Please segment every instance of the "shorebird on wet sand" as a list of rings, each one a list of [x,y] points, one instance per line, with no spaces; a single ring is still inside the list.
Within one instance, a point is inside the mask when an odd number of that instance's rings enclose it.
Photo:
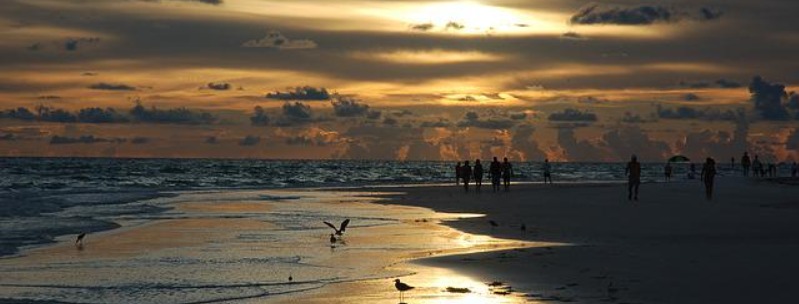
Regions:
[[[330,234],[330,239],[329,237],[331,249],[332,248],[334,248],[337,241],[336,236],[335,238],[334,234]]]
[[[291,283],[293,282],[293,277],[290,273],[290,276],[288,278],[288,282]]]
[[[83,240],[86,235],[86,233],[80,233],[76,238],[75,245],[78,246],[82,246],[83,244]]]
[[[394,287],[399,291],[400,295],[400,304],[404,304],[403,299],[403,292],[416,288],[401,282],[398,278],[393,281],[395,282]]]
[[[493,229],[499,226],[499,224],[493,220],[490,220],[488,221],[491,226],[491,230],[493,231]]]
[[[333,224],[329,222],[325,221],[323,223],[335,230],[335,235],[342,236],[345,231],[350,221],[350,219],[345,219],[340,225],[338,229],[334,224]]]

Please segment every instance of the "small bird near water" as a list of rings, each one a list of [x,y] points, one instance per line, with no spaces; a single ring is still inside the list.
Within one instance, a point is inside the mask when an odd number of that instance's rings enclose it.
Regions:
[[[82,246],[83,244],[83,239],[84,239],[86,235],[85,231],[84,233],[80,233],[76,238],[75,245],[78,246]]]
[[[337,240],[334,234],[330,234],[330,238],[329,238],[331,246],[331,248],[335,247],[335,245],[337,241]]]
[[[345,232],[347,227],[350,222],[350,219],[345,219],[340,225],[338,228],[333,224],[329,222],[325,221],[323,223],[330,227],[335,231],[335,235],[341,236]]]
[[[415,287],[407,285],[408,284],[402,283],[399,279],[395,279],[394,282],[395,282],[394,287],[399,291],[400,295],[400,304],[403,304],[403,292],[414,289]]]

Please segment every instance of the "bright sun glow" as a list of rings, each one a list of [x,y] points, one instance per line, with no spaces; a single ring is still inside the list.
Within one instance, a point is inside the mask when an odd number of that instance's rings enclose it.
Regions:
[[[472,33],[483,33],[516,27],[521,28],[529,26],[524,18],[512,10],[508,9],[490,6],[471,1],[457,1],[453,2],[437,2],[418,8],[412,9],[404,13],[404,19],[416,25],[423,24],[429,24],[440,30],[451,32]]]

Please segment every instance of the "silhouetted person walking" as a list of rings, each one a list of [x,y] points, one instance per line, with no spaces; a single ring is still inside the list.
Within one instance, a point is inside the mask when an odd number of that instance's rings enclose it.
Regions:
[[[638,192],[641,181],[640,182],[641,172],[641,166],[637,159],[636,155],[631,155],[631,161],[626,165],[625,173],[628,177],[628,200],[638,200]]]
[[[762,175],[763,171],[763,165],[760,161],[758,155],[755,155],[752,165],[753,176],[758,177]]]
[[[469,161],[465,161],[463,166],[461,168],[461,173],[462,181],[464,185],[464,189],[467,193],[469,188],[469,183],[473,173],[472,170],[471,166],[469,165]]]
[[[670,162],[667,162],[665,166],[664,167],[664,172],[665,180],[666,182],[670,182],[670,181],[672,174],[673,169]]]
[[[493,192],[495,192],[499,191],[500,187],[500,183],[502,168],[501,164],[498,160],[497,157],[494,157],[492,162],[490,165],[489,170],[489,174],[491,179]]]
[[[481,163],[479,159],[477,159],[474,166],[473,171],[473,175],[477,192],[481,191],[482,180],[483,178],[484,170]]]
[[[456,166],[455,167],[455,176],[456,186],[459,185],[460,185],[460,180],[462,177],[462,173],[461,171],[462,167],[460,162],[457,162]]]
[[[547,181],[548,179],[549,181],[549,183],[552,184],[551,169],[551,165],[548,160],[549,159],[545,159],[544,161],[543,168],[543,172],[544,182],[546,185]]]
[[[509,191],[510,181],[511,177],[513,174],[513,169],[507,158],[504,158],[504,160],[502,166],[502,174],[504,185],[504,189],[505,191]]]
[[[749,156],[747,152],[744,152],[744,153],[741,160],[741,164],[743,171],[744,176],[749,176],[749,172],[751,164],[751,161]]]
[[[701,174],[702,179],[704,183],[705,187],[706,196],[707,200],[711,200],[713,195],[714,181],[715,176],[716,172],[715,160],[708,157],[702,169]]]

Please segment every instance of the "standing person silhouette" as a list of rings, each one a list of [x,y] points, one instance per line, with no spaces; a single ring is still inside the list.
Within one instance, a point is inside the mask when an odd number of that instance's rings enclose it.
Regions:
[[[670,181],[672,174],[673,169],[671,165],[671,162],[667,162],[664,168],[665,181],[667,182],[671,182]]]
[[[484,170],[482,166],[480,159],[476,159],[475,164],[473,170],[473,175],[475,183],[475,188],[477,192],[481,192],[481,188]]]
[[[637,159],[636,155],[631,155],[631,161],[627,163],[625,173],[628,177],[628,200],[638,200],[638,192],[641,181],[640,182],[641,172],[641,166]]]
[[[758,177],[759,175],[760,177],[763,170],[763,166],[758,157],[756,154],[752,163],[752,168],[753,176]]]
[[[455,167],[455,176],[456,186],[460,185],[460,180],[462,177],[462,171],[461,173],[462,167],[460,162],[457,162],[457,163]]]
[[[744,176],[748,177],[751,164],[751,161],[749,156],[747,152],[744,152],[744,153],[741,159],[741,164],[743,171]]]
[[[714,178],[716,174],[716,170],[715,161],[713,158],[708,157],[702,169],[701,174],[702,179],[704,183],[705,187],[706,196],[707,200],[711,200],[713,195],[714,182]]]
[[[504,183],[504,189],[505,191],[509,191],[510,181],[511,177],[513,174],[513,169],[507,158],[508,157],[505,157],[502,164],[502,176]]]
[[[464,187],[465,192],[468,192],[469,188],[469,184],[472,174],[472,169],[469,164],[469,161],[465,161],[463,166],[461,168],[461,175],[464,186]]]
[[[493,160],[489,168],[489,174],[491,179],[493,192],[495,192],[499,191],[500,187],[501,171],[502,173],[501,165],[497,158],[498,157],[493,157]]]
[[[733,169],[734,171],[735,167],[735,157],[731,157],[731,169]]]
[[[543,166],[543,170],[544,184],[548,183],[547,182],[548,179],[549,181],[549,183],[552,184],[551,169],[551,165],[548,160],[549,159],[545,159],[544,162]]]
[[[797,162],[793,162],[791,168],[791,177],[796,178],[799,173],[799,165],[797,165]]]

